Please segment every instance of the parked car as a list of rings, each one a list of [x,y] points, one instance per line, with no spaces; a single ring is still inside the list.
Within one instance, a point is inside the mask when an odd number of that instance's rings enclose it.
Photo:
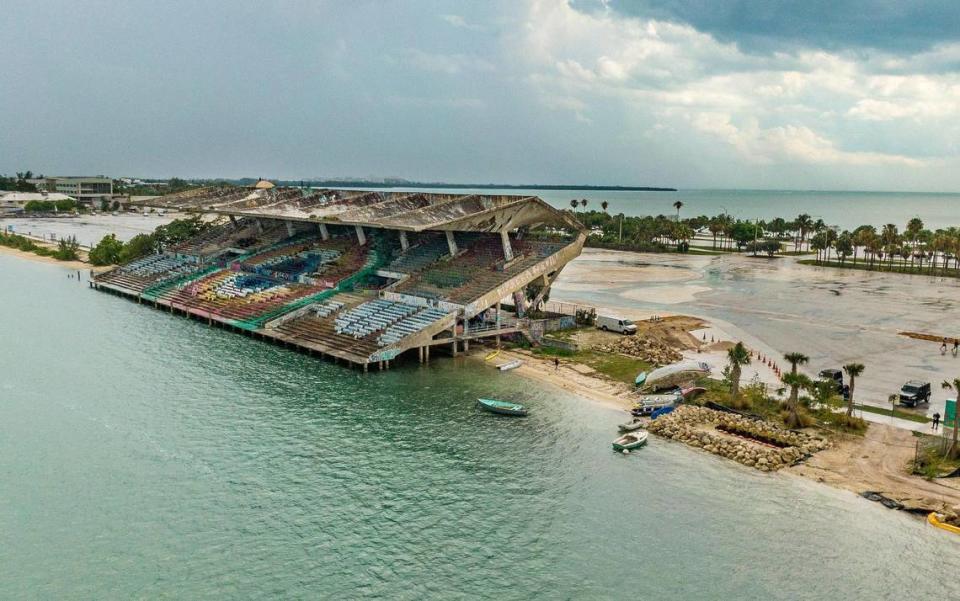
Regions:
[[[900,390],[899,398],[900,404],[914,407],[921,403],[929,403],[931,396],[931,384],[928,382],[924,382],[916,380],[912,380],[905,383]]]
[[[637,331],[637,327],[633,322],[627,319],[620,317],[608,315],[598,315],[595,323],[597,328],[606,331],[618,332],[627,335],[634,335]]]

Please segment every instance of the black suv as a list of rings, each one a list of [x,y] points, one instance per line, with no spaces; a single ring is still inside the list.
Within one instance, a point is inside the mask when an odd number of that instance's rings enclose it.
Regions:
[[[931,396],[931,383],[912,380],[905,383],[900,391],[899,398],[900,404],[908,406],[916,406],[921,403],[929,403]]]

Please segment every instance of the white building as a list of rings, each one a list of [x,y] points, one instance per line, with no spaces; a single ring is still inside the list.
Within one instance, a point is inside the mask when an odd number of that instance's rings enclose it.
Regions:
[[[81,203],[98,205],[101,200],[111,201],[113,193],[113,179],[106,177],[55,177],[29,179],[28,182],[34,184],[39,190],[54,193],[59,193],[69,195]]]

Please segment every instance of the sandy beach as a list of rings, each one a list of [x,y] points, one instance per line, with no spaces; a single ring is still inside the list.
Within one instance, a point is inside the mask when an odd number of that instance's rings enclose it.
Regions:
[[[91,269],[96,273],[110,269],[112,267],[96,267],[84,261],[62,261],[49,256],[43,256],[0,245],[0,253],[16,257],[27,260],[55,265],[68,269],[80,271],[84,274],[88,274]],[[80,254],[82,258],[86,258],[86,253],[81,251]]]

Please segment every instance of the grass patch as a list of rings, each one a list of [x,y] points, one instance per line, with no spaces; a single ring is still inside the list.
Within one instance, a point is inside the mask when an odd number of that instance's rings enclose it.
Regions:
[[[895,412],[890,409],[860,404],[855,404],[853,409],[885,416],[890,416],[919,423],[928,423],[931,421],[928,417],[907,412]]]
[[[576,352],[559,348],[544,346],[539,346],[531,349],[532,354],[539,357],[568,359],[587,366],[599,373],[613,380],[633,385],[638,372],[650,370],[652,366],[642,360],[617,353],[604,353],[592,351],[582,351]]]
[[[583,351],[575,354],[577,360],[594,369],[598,372],[614,380],[633,385],[639,372],[649,370],[651,365],[639,359],[616,353],[600,353],[589,351]]]
[[[576,352],[556,347],[544,346],[539,346],[531,349],[532,354],[543,357],[554,357],[573,358],[579,354]]]

